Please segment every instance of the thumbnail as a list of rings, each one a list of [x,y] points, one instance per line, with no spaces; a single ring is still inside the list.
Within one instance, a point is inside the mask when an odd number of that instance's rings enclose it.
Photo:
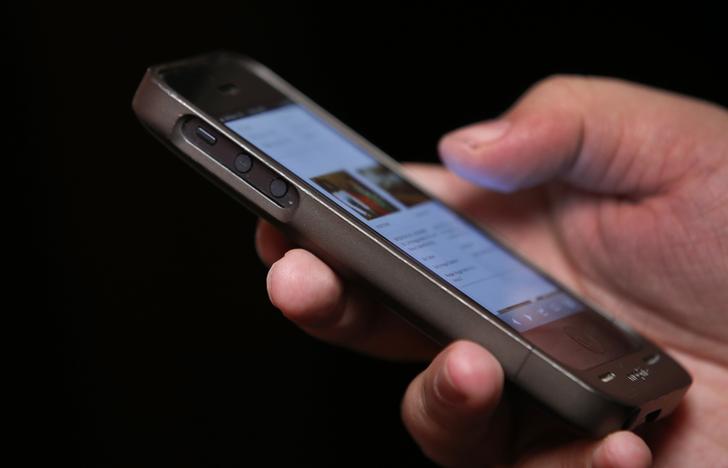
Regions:
[[[394,172],[382,165],[378,165],[361,169],[356,171],[364,178],[388,193],[398,201],[407,207],[410,207],[425,201],[430,200],[428,196],[412,185]]]
[[[313,178],[312,180],[365,219],[369,220],[394,212],[398,211],[397,208],[357,180],[348,173],[344,171],[338,171]]]

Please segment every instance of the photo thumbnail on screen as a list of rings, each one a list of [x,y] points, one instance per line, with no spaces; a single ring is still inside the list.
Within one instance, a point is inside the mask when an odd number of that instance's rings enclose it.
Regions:
[[[357,172],[364,178],[388,193],[395,199],[406,207],[411,207],[430,199],[426,194],[421,191],[394,172],[382,165],[377,165],[371,167],[359,169]]]
[[[313,178],[312,180],[359,215],[368,220],[398,211],[397,208],[372,190],[368,188],[345,171],[338,171]]]

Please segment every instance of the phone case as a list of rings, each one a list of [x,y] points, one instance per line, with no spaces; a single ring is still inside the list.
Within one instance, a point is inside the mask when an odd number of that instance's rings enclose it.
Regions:
[[[407,321],[442,345],[457,339],[465,339],[481,344],[499,360],[508,378],[565,419],[597,436],[621,429],[630,429],[644,421],[667,415],[676,407],[690,384],[690,377],[672,358],[646,339],[638,352],[584,371],[569,369],[527,341],[518,333],[385,241],[365,229],[343,210],[305,185],[302,181],[242,139],[235,133],[178,94],[165,83],[162,72],[169,68],[212,59],[237,61],[293,100],[306,106],[338,131],[365,149],[384,166],[401,175],[396,162],[351,130],[264,66],[246,57],[224,52],[148,68],[132,102],[134,111],[147,129],[192,166],[250,209],[276,225],[297,242],[321,257],[343,275],[365,284],[381,294],[382,299]],[[293,207],[280,207],[189,141],[180,130],[182,118],[193,114],[272,168],[296,190],[298,201]],[[610,372],[616,375],[609,382],[602,381]],[[652,379],[641,378],[643,372],[652,373]]]

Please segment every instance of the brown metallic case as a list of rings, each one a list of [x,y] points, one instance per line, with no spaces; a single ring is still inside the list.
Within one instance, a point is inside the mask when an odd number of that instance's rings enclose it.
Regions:
[[[218,52],[148,69],[133,99],[133,110],[146,128],[187,162],[250,209],[276,225],[299,243],[319,255],[344,275],[364,282],[379,292],[398,314],[441,345],[459,339],[471,340],[487,348],[500,362],[508,378],[564,418],[594,435],[601,435],[620,429],[630,429],[644,422],[665,417],[675,408],[690,385],[691,379],[685,370],[667,354],[622,323],[616,325],[641,342],[639,351],[583,371],[573,369],[552,357],[476,303],[399,250],[321,194],[313,190],[300,179],[171,88],[164,78],[163,71],[192,64],[210,64],[231,61],[268,83],[293,101],[306,107],[338,131],[364,149],[380,163],[406,179],[395,161],[325,111],[262,64],[233,53]],[[283,208],[191,142],[181,131],[182,122],[189,116],[197,117],[283,178],[296,193],[297,203]],[[614,322],[608,315],[589,303],[595,312]]]

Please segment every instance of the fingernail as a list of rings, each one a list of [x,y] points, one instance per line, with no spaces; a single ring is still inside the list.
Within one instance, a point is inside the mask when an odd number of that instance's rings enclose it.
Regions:
[[[468,146],[471,150],[475,150],[484,145],[493,143],[503,137],[511,126],[509,121],[498,119],[470,126],[450,134],[447,138]]]
[[[448,361],[449,357],[447,357],[445,361],[438,371],[434,379],[434,389],[439,399],[450,404],[458,404],[463,402],[467,399],[465,393],[464,393],[454,385],[448,370]]]

